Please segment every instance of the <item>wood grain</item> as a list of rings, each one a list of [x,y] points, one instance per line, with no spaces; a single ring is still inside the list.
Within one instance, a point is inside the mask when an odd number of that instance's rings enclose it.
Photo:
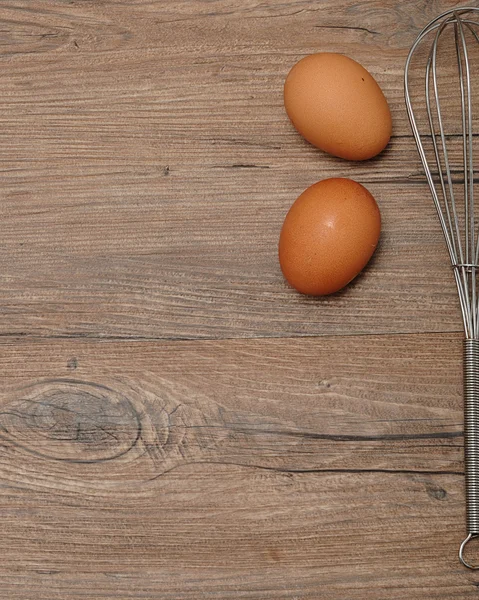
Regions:
[[[316,598],[320,588],[327,598],[366,598],[373,592],[377,598],[475,598],[478,579],[458,568],[456,553],[464,525],[460,361],[460,336],[419,335],[277,340],[170,342],[101,342],[64,340],[3,342],[1,348],[0,463],[3,475],[0,502],[4,528],[0,540],[2,590],[9,598],[26,598],[39,586],[38,598],[92,597],[105,598],[214,598]]]
[[[436,217],[414,147],[404,109],[402,74],[407,52],[419,29],[438,12],[456,5],[455,1],[211,0],[0,0],[0,222],[0,516],[0,598],[7,600],[139,599],[374,600],[477,598],[479,578],[458,566],[457,549],[465,531],[460,318],[455,289]],[[380,247],[365,272],[343,292],[321,300],[301,297],[283,282],[275,251],[281,223],[291,203],[307,186],[326,176],[349,176],[365,184],[378,200],[384,221]],[[342,52],[363,63],[379,81],[391,105],[394,126],[392,142],[382,155],[365,163],[340,162],[311,147],[296,134],[283,111],[282,86],[288,70],[301,56],[320,50]],[[445,94],[444,114],[453,114],[453,96]],[[460,146],[451,151],[452,162],[460,160]]]
[[[4,389],[0,419],[4,441],[40,457],[96,464],[135,450],[128,456],[146,458],[144,442],[153,462],[146,461],[150,477],[184,462],[206,460],[292,470],[339,469],[388,469],[462,472],[461,345],[458,335],[428,336],[370,336],[246,341],[241,340],[157,343],[152,342],[22,341],[2,344],[2,384]],[[92,445],[80,443],[90,428]],[[172,455],[165,456],[159,446],[167,448]],[[81,432],[75,427],[82,414]],[[134,463],[134,472],[140,475],[141,469]],[[78,436],[79,447],[70,447]],[[92,468],[79,466],[84,474]],[[19,375],[18,362],[25,366]],[[159,462],[155,467],[155,451]]]
[[[148,338],[187,338],[244,337],[437,331],[459,331],[460,319],[455,286],[434,209],[425,186],[408,186],[398,198],[397,184],[375,184],[368,186],[381,203],[384,226],[379,251],[366,271],[353,284],[339,294],[319,300],[301,297],[284,283],[277,260],[277,235],[291,199],[282,194],[261,195],[259,190],[266,180],[255,176],[258,198],[257,208],[250,205],[251,198],[183,199],[156,198],[139,206],[136,199],[122,201],[115,210],[113,201],[96,200],[53,202],[28,199],[26,210],[15,194],[4,201],[4,260],[13,254],[16,259],[4,264],[1,293],[3,334]],[[87,195],[98,193],[90,182],[85,188]],[[231,183],[241,185],[241,177],[231,177]]]
[[[402,87],[403,60],[420,24],[452,3],[288,2],[163,2],[26,2],[1,3],[3,68],[0,95],[0,166],[2,237],[0,244],[1,301],[0,334],[149,338],[218,338],[459,330],[457,300],[433,208],[406,121]],[[283,281],[275,252],[281,223],[294,198],[321,177],[348,175],[363,182],[377,198],[383,214],[383,238],[372,268],[343,294],[321,301],[299,298]],[[388,149],[376,160],[354,164],[328,157],[305,143],[289,123],[282,104],[282,86],[288,70],[301,55],[320,50],[340,50],[362,61],[380,81],[392,107],[395,135]]]

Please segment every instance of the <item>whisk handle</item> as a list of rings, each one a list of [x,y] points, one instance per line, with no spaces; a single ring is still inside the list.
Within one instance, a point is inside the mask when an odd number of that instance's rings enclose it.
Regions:
[[[459,555],[462,562],[465,566],[475,569],[479,568],[468,563],[464,558],[464,548],[471,539],[479,535],[479,340],[471,339],[466,339],[464,343],[464,437],[465,462],[466,490],[467,523],[468,536],[461,546]]]

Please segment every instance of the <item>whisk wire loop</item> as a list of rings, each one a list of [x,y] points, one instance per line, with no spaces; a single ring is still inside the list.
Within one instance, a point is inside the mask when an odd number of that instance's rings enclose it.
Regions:
[[[476,233],[474,197],[473,124],[470,57],[467,45],[466,32],[471,33],[475,41],[479,43],[479,35],[475,29],[479,24],[473,19],[462,15],[479,14],[479,7],[465,7],[447,11],[430,22],[420,33],[412,47],[406,62],[405,73],[405,95],[407,112],[444,236],[454,273],[461,309],[466,339],[479,339],[479,306],[477,272],[479,265],[479,229]],[[463,181],[455,181],[448,147],[450,135],[446,131],[438,79],[438,48],[441,37],[449,27],[453,27],[461,107],[462,155],[462,167]],[[425,83],[425,103],[429,130],[425,133],[420,132],[411,99],[409,80],[409,73],[412,59],[421,43],[429,35],[434,36],[427,59]],[[435,168],[433,172],[424,144],[425,139],[431,142]],[[459,184],[463,185],[463,200],[459,201],[455,187]]]

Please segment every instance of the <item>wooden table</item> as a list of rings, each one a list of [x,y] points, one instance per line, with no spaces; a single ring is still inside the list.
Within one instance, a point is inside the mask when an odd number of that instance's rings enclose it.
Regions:
[[[4,0],[0,5],[1,232],[0,341],[1,404],[0,421],[0,598],[10,600],[139,599],[373,600],[478,598],[479,576],[460,567],[456,552],[465,532],[464,515],[460,313],[445,248],[406,119],[402,79],[405,56],[420,27],[456,2],[249,0]],[[384,223],[380,247],[366,271],[344,291],[324,299],[303,298],[286,286],[279,270],[276,247],[282,221],[293,200],[310,184],[327,176],[349,176],[366,185],[380,204]],[[282,104],[282,84],[293,63],[315,51],[341,51],[365,65],[383,87],[393,113],[394,137],[384,154],[368,162],[354,164],[329,157],[307,144],[291,127]]]

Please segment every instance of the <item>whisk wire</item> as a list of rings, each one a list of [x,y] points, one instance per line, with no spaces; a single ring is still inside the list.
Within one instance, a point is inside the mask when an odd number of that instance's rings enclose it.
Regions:
[[[463,150],[464,172],[466,172],[466,167],[468,159],[467,128],[466,130],[466,108],[464,78],[462,62],[461,49],[459,43],[458,23],[454,23],[454,31],[457,62],[458,66],[461,104],[462,127],[463,135]],[[464,179],[464,192],[465,220],[469,224],[469,181],[466,176]],[[465,236],[466,262],[468,265],[470,258],[470,250],[469,227],[465,227]]]
[[[439,39],[449,22],[444,22],[438,28],[428,58],[426,66],[425,91],[426,108],[438,178],[442,194],[442,202],[434,187],[434,194],[437,201],[436,207],[441,214],[445,214],[445,218],[441,219],[444,235],[449,244],[452,264],[458,266],[460,278],[456,278],[464,322],[464,327],[468,329],[469,336],[473,335],[470,330],[471,318],[471,306],[467,272],[464,266],[469,261],[464,259],[464,254],[460,231],[458,215],[455,198],[445,133],[443,126],[441,106],[437,77],[437,50]],[[434,100],[434,105],[439,128],[438,132],[434,123],[433,107],[431,101],[431,95]],[[432,79],[433,94],[431,93],[430,84]],[[437,143],[439,137],[442,154]],[[430,171],[428,163],[425,168]],[[443,168],[447,172],[444,177]]]
[[[466,268],[462,267],[465,296],[469,299],[469,286],[471,291],[471,300],[469,304],[470,319],[468,321],[470,330],[469,335],[473,338],[477,337],[477,315],[476,284],[475,252],[474,211],[473,155],[472,140],[472,109],[469,61],[465,36],[461,20],[457,13],[453,13],[454,21],[454,34],[458,71],[458,75],[460,90],[462,126],[464,189],[464,242],[466,255],[465,260]],[[468,278],[470,273],[470,287]],[[464,77],[467,81],[464,86]],[[465,67],[463,70],[463,59]]]
[[[473,147],[472,97],[469,59],[467,45],[463,25],[460,18],[454,13],[456,18],[455,29],[457,41],[457,31],[459,31],[461,40],[461,44],[456,43],[458,59],[460,66],[459,73],[462,92],[461,97],[461,103],[466,105],[466,110],[462,110],[464,126],[467,112],[467,134],[463,125],[463,140],[468,152],[464,153],[464,188],[466,213],[465,220],[468,224],[465,228],[465,232],[470,238],[470,247],[467,252],[466,263],[473,262],[471,269],[471,279],[472,305],[474,309],[472,313],[473,337],[478,338],[478,315],[476,275],[476,265],[478,258],[479,245],[476,249],[475,238],[474,182]],[[464,59],[467,97],[467,103],[463,102],[464,87],[461,50],[462,46],[462,55]]]
[[[479,7],[465,7],[461,9],[451,9],[438,17],[422,30],[412,48],[406,61],[405,82],[406,107],[417,146],[439,219],[455,275],[466,339],[479,339],[479,308],[477,284],[477,271],[479,259],[479,234],[475,228],[473,142],[472,96],[470,67],[465,28],[472,33],[475,40],[479,43],[479,37],[473,26],[479,26],[475,20],[462,17],[466,13],[479,13]],[[440,38],[449,26],[453,27],[460,93],[461,111],[463,179],[460,183],[464,186],[464,200],[459,211],[448,141],[451,136],[446,133],[437,73],[438,50]],[[420,43],[430,34],[435,35],[427,59],[425,85],[425,101],[429,131],[427,135],[420,133],[411,102],[409,86],[409,69],[412,57]],[[431,140],[436,172],[432,172],[423,141],[423,137]]]
[[[440,179],[447,219],[456,262],[459,254],[459,260],[461,264],[465,262],[461,239],[460,230],[453,185],[445,133],[443,126],[440,98],[438,90],[437,71],[437,49],[439,39],[445,28],[447,23],[443,23],[436,34],[427,65],[426,76],[426,104],[431,135],[438,173]],[[439,134],[436,131],[433,118],[430,99],[429,84],[429,77],[432,72],[434,99],[438,124],[439,124]],[[440,138],[442,149],[442,155],[446,174],[447,190],[444,181],[444,177],[441,164],[441,157],[436,139],[438,134]],[[451,211],[454,219],[454,226],[451,220]]]

